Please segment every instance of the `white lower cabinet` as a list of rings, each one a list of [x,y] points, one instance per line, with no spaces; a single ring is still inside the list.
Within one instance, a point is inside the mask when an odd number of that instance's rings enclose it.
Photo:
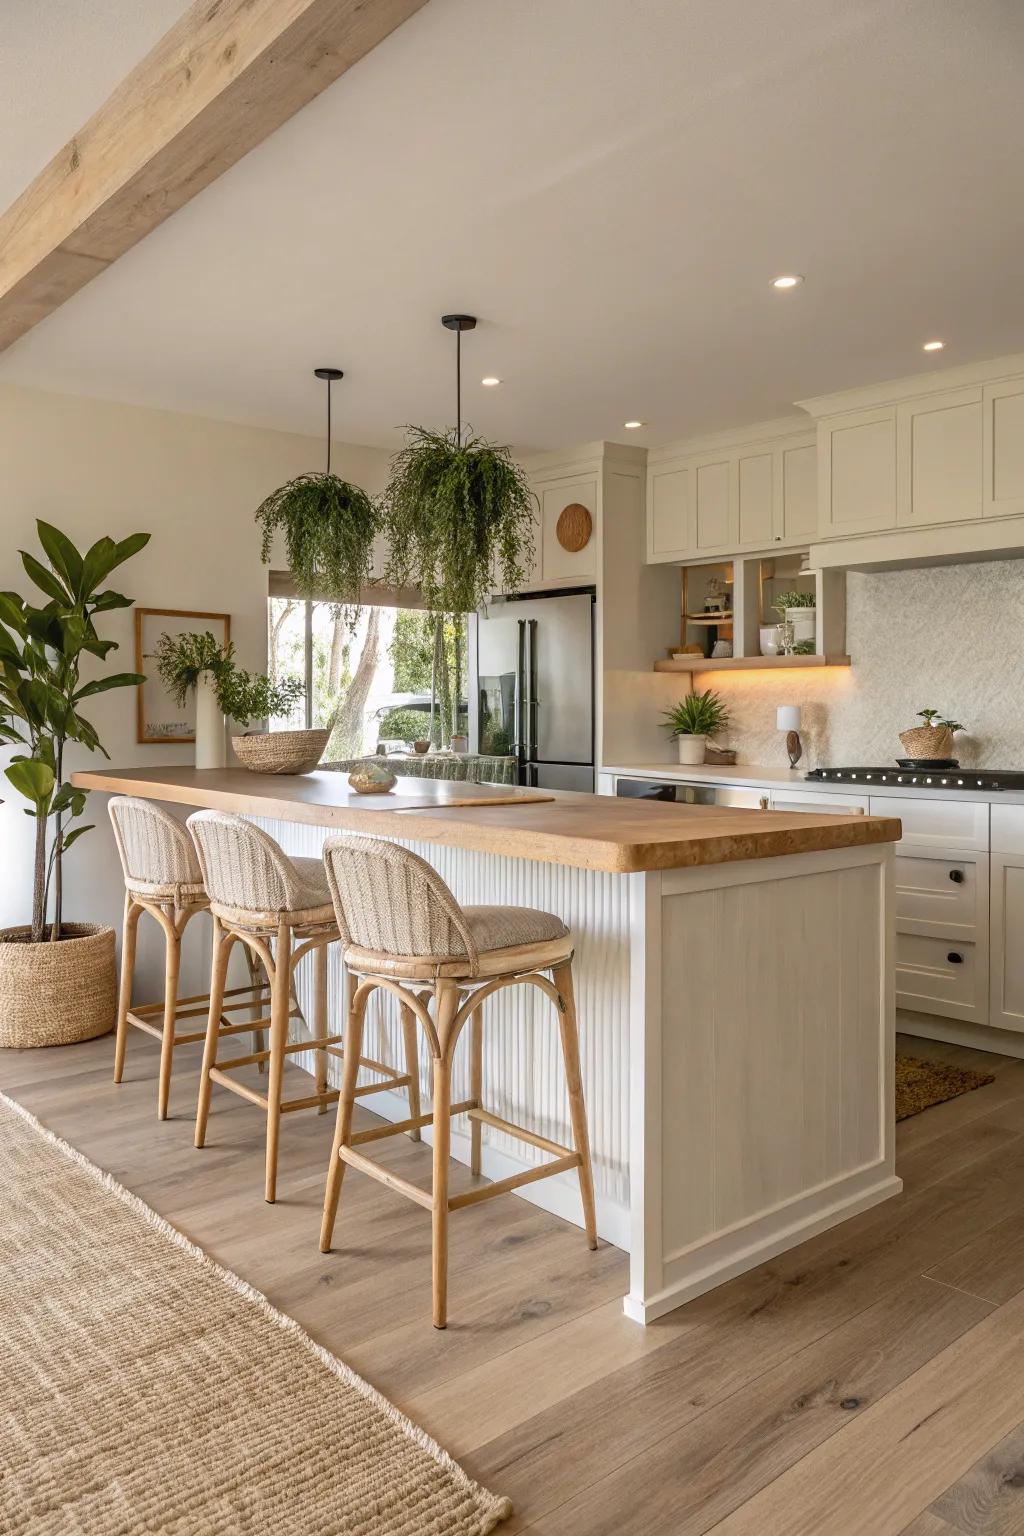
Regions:
[[[994,852],[991,856],[991,951],[990,1024],[1007,1029],[1024,1031],[1024,853],[1004,854]]]

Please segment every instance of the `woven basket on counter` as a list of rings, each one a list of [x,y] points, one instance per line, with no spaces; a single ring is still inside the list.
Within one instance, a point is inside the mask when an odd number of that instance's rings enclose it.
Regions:
[[[326,728],[270,732],[232,736],[232,745],[239,762],[249,771],[283,775],[308,773],[316,768],[326,748],[331,731]]]
[[[64,923],[61,941],[34,943],[25,942],[28,926],[0,930],[0,1047],[19,1048],[61,1045],[95,1038],[112,1030],[116,1020],[117,992],[114,931],[112,927]]]
[[[900,734],[900,740],[908,758],[923,760],[949,759],[953,756],[954,744],[953,732],[946,727],[936,727],[924,726],[911,729]]]

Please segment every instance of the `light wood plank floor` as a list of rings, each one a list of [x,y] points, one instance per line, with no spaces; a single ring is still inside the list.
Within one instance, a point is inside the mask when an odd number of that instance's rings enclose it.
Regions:
[[[156,1047],[136,1033],[130,1041],[125,1084],[112,1086],[112,1038],[53,1051],[0,1052],[0,1086],[291,1315],[438,1438],[482,1481],[515,1501],[507,1536],[680,1536],[711,1531],[731,1536],[989,1536],[1024,1531],[1024,1063],[919,1040],[901,1042],[910,1053],[995,1070],[994,1084],[906,1122],[898,1130],[903,1195],[672,1314],[644,1331],[622,1318],[626,1258],[606,1245],[591,1255],[579,1231],[515,1198],[483,1205],[452,1220],[451,1326],[442,1334],[430,1327],[429,1221],[420,1209],[350,1171],[345,1186],[334,1254],[319,1255],[316,1235],[334,1113],[285,1118],[277,1206],[262,1202],[263,1116],[237,1097],[215,1089],[207,1149],[191,1146],[197,1051],[178,1051],[169,1122],[156,1122]],[[430,1151],[401,1137],[376,1149],[396,1170],[426,1185]],[[468,1187],[472,1176],[456,1165],[453,1186]]]

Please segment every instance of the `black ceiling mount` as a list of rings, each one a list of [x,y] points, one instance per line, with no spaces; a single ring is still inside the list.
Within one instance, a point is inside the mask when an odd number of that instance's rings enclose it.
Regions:
[[[464,314],[448,314],[441,317],[441,323],[445,328],[459,332],[471,330],[477,326],[477,317]]]
[[[314,369],[315,376],[319,379],[333,382],[342,379],[344,376],[343,370],[332,367],[318,367]]]

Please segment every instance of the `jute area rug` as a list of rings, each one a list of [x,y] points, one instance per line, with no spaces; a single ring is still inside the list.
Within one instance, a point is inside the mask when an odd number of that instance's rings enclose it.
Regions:
[[[483,1536],[511,1513],[511,1505],[475,1484],[437,1444],[241,1279],[223,1269],[130,1193],[0,1093],[0,1530],[7,1536],[439,1536]]]
[[[896,1121],[909,1118],[932,1106],[965,1094],[994,1081],[993,1075],[910,1057],[897,1055],[895,1077]]]

